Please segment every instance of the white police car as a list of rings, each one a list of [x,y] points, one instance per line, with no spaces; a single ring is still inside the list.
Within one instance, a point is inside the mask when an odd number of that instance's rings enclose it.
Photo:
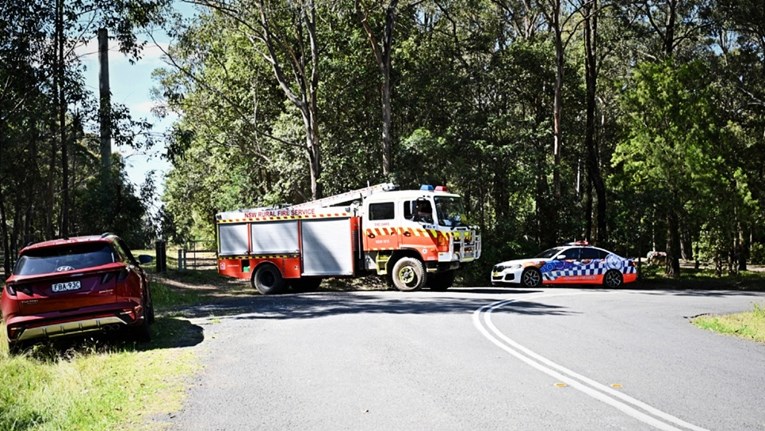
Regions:
[[[578,242],[546,250],[533,258],[505,261],[494,266],[491,275],[491,282],[493,286],[510,285],[519,285],[532,288],[542,285],[581,284],[595,284],[610,288],[617,288],[623,285],[637,280],[637,269],[633,260],[624,258],[616,254],[601,248],[590,246],[585,242]]]

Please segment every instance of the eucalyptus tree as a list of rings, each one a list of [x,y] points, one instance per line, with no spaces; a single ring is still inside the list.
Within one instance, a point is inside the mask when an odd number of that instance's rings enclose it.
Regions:
[[[167,157],[174,166],[167,179],[164,199],[168,214],[172,215],[178,232],[190,232],[195,221],[204,226],[195,230],[196,237],[211,237],[212,216],[216,210],[236,206],[244,207],[277,202],[255,201],[274,189],[283,175],[273,163],[282,147],[294,149],[295,158],[302,157],[299,136],[283,136],[272,126],[283,113],[283,96],[271,77],[270,67],[253,47],[236,20],[225,14],[212,10],[197,16],[188,26],[176,25],[178,42],[165,54],[170,67],[154,72],[161,86],[155,90],[155,96],[164,99],[166,110],[180,114],[172,129],[167,146]],[[273,148],[276,141],[281,148]]]
[[[270,66],[274,77],[284,96],[299,112],[304,131],[303,144],[308,161],[311,195],[315,198],[322,196],[321,173],[321,154],[318,101],[320,76],[319,72],[320,49],[317,30],[317,6],[313,0],[302,0],[291,2],[256,0],[245,0],[232,2],[215,0],[203,0],[192,3],[201,5],[226,17],[233,22],[243,38],[251,43],[252,47],[257,54],[263,57]]]
[[[599,17],[602,13],[602,3],[597,0],[583,0],[579,9],[583,18],[586,98],[586,112],[584,145],[586,150],[586,166],[588,181],[588,188],[585,212],[586,223],[584,239],[592,241],[592,213],[593,199],[591,191],[593,187],[597,195],[597,242],[604,246],[608,245],[607,216],[607,205],[605,183],[601,171],[598,136],[596,132],[596,104],[599,69],[600,34],[598,30]]]
[[[622,164],[626,175],[630,176],[636,189],[645,189],[659,198],[656,203],[660,215],[666,217],[668,225],[667,250],[669,260],[667,266],[668,275],[678,277],[680,269],[678,262],[680,247],[678,234],[680,217],[687,221],[702,220],[699,226],[708,231],[718,233],[723,242],[732,244],[732,237],[729,233],[731,214],[724,209],[739,205],[748,194],[746,185],[730,162],[730,153],[734,145],[733,131],[716,105],[720,99],[707,66],[698,61],[686,64],[677,64],[668,60],[660,64],[646,63],[637,67],[634,77],[634,87],[625,94],[624,103],[628,105],[626,121],[630,132],[629,138],[617,147],[613,162]]]
[[[89,119],[96,118],[91,103],[93,97],[86,88],[81,74],[82,66],[76,49],[86,43],[100,26],[110,27],[119,41],[121,50],[136,59],[139,55],[141,44],[135,35],[136,29],[160,18],[156,14],[167,2],[160,0],[140,0],[115,2],[100,0],[59,0],[55,2],[7,0],[0,5],[0,145],[0,218],[6,271],[17,247],[29,241],[68,234],[79,222],[79,214],[71,214],[72,188],[84,187],[83,174],[88,169],[82,163],[90,163],[80,142]],[[122,121],[125,116],[115,116],[114,121]],[[121,134],[121,139],[130,134]]]
[[[762,139],[765,128],[765,82],[762,78],[765,68],[765,11],[758,1],[740,1],[718,0],[715,8],[709,10],[709,17],[714,27],[707,33],[716,54],[712,59],[723,97],[719,108],[727,112],[729,122],[737,125],[736,134],[738,145],[730,154],[735,166],[741,169],[737,179],[745,179],[751,193],[751,201],[754,206],[740,206],[737,216],[745,215],[749,211],[749,217],[738,218],[739,227],[735,242],[739,270],[745,270],[751,242],[765,242],[765,233],[762,229],[765,216],[765,143]]]

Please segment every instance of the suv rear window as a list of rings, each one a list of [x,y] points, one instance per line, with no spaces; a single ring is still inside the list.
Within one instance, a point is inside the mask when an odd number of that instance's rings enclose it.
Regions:
[[[15,275],[33,275],[72,270],[104,265],[115,261],[115,256],[109,244],[100,242],[70,245],[31,250],[20,257],[14,269]]]

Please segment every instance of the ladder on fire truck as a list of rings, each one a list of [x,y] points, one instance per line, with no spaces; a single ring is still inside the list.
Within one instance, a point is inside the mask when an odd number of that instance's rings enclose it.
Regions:
[[[313,208],[317,207],[321,208],[335,206],[341,204],[363,199],[365,197],[377,192],[386,191],[391,191],[396,189],[395,185],[391,183],[381,183],[363,188],[311,201],[299,204],[289,206],[290,209]]]

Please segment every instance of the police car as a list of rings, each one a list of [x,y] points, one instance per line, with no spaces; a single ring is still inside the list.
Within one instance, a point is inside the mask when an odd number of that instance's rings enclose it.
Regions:
[[[512,285],[519,285],[532,288],[542,285],[581,284],[595,284],[610,288],[617,288],[623,285],[637,280],[637,269],[633,260],[624,258],[614,253],[601,248],[590,246],[585,242],[576,242],[546,250],[533,258],[505,261],[494,266],[491,275],[491,281],[493,286]]]

